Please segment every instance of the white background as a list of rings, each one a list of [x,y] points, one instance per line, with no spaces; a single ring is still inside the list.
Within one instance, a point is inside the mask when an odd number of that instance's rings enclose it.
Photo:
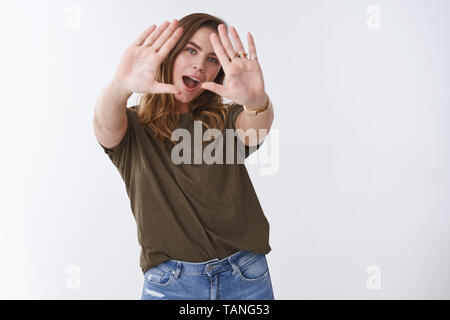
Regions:
[[[92,127],[94,105],[100,91],[112,77],[123,51],[149,26],[196,12],[205,12],[216,15],[237,28],[246,47],[246,31],[253,34],[268,93],[274,105],[275,117],[272,128],[279,131],[279,170],[273,175],[262,175],[260,164],[246,165],[270,226],[270,243],[272,250],[267,256],[276,299],[450,299],[450,199],[449,58],[450,3],[446,1],[208,1],[10,1],[0,2],[1,170],[0,197],[0,299],[140,299],[143,284],[136,230],[124,184],[115,167],[97,143]],[[371,28],[369,5],[376,5],[380,10],[379,30]],[[381,287],[368,285],[376,277]],[[367,272],[373,264],[380,273]],[[270,146],[269,141],[252,157]]]

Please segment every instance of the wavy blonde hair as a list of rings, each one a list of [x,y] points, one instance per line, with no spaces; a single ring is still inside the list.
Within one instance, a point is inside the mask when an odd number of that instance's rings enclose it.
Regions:
[[[173,94],[161,93],[163,94],[144,94],[139,101],[139,106],[137,114],[140,122],[149,126],[154,132],[156,137],[164,146],[167,141],[173,145],[178,143],[171,140],[171,135],[180,121],[180,114],[176,108],[175,99]],[[183,49],[189,40],[200,27],[207,27],[218,33],[218,25],[223,23],[228,30],[227,24],[221,19],[205,13],[194,13],[184,17],[179,20],[179,26],[183,26],[183,34],[161,64],[157,72],[157,81],[168,84],[173,84],[172,73],[174,62],[177,56]],[[203,126],[207,129],[216,128],[223,132],[225,125],[225,120],[228,113],[230,104],[224,104],[221,96],[209,90],[206,90],[189,104],[192,112],[194,120],[201,121]],[[225,75],[222,66],[217,76],[213,81],[222,85]]]

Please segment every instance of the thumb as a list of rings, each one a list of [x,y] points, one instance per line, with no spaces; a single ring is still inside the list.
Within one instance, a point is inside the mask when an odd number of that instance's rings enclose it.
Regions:
[[[173,85],[161,83],[156,83],[154,87],[154,91],[160,93],[166,93],[178,95],[181,92]]]
[[[224,86],[216,83],[214,82],[206,82],[201,84],[201,88],[211,91],[221,96],[225,96],[226,92],[226,90]]]

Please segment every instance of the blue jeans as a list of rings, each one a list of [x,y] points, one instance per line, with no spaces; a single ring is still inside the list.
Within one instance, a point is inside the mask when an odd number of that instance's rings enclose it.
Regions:
[[[144,275],[144,282],[141,300],[274,300],[273,290],[267,262],[266,255],[249,251],[239,251],[221,260],[217,258],[204,262],[195,263],[176,260],[169,260],[147,270]]]

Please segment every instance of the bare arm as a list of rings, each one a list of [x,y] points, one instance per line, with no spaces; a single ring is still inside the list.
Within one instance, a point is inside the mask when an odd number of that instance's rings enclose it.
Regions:
[[[266,112],[261,114],[255,115],[251,115],[244,111],[239,114],[236,120],[236,127],[238,135],[241,140],[245,145],[250,146],[254,146],[261,143],[265,139],[269,132],[272,125],[274,119],[274,115],[273,106]],[[247,136],[245,133],[248,129],[254,129],[256,134],[253,140],[251,139],[252,135],[251,130]],[[242,133],[237,129],[241,129],[244,131]],[[259,109],[259,107],[254,107],[255,110]]]
[[[128,98],[133,94],[123,89],[113,80],[103,89],[97,99],[94,112],[93,123],[94,132],[99,143],[108,148],[111,148],[118,144],[122,139],[126,132],[127,126],[126,107]]]
[[[125,135],[127,130],[127,120],[126,111],[128,98],[134,93],[163,93],[180,94],[179,90],[172,84],[161,83],[156,79],[158,68],[162,62],[181,36],[183,29],[182,27],[177,28],[178,20],[174,19],[171,23],[165,21],[155,31],[156,25],[152,25],[143,32],[122,55],[118,69],[113,78],[102,91],[97,99],[93,120],[93,126],[95,134],[99,143],[104,146],[111,149],[119,143]]]

